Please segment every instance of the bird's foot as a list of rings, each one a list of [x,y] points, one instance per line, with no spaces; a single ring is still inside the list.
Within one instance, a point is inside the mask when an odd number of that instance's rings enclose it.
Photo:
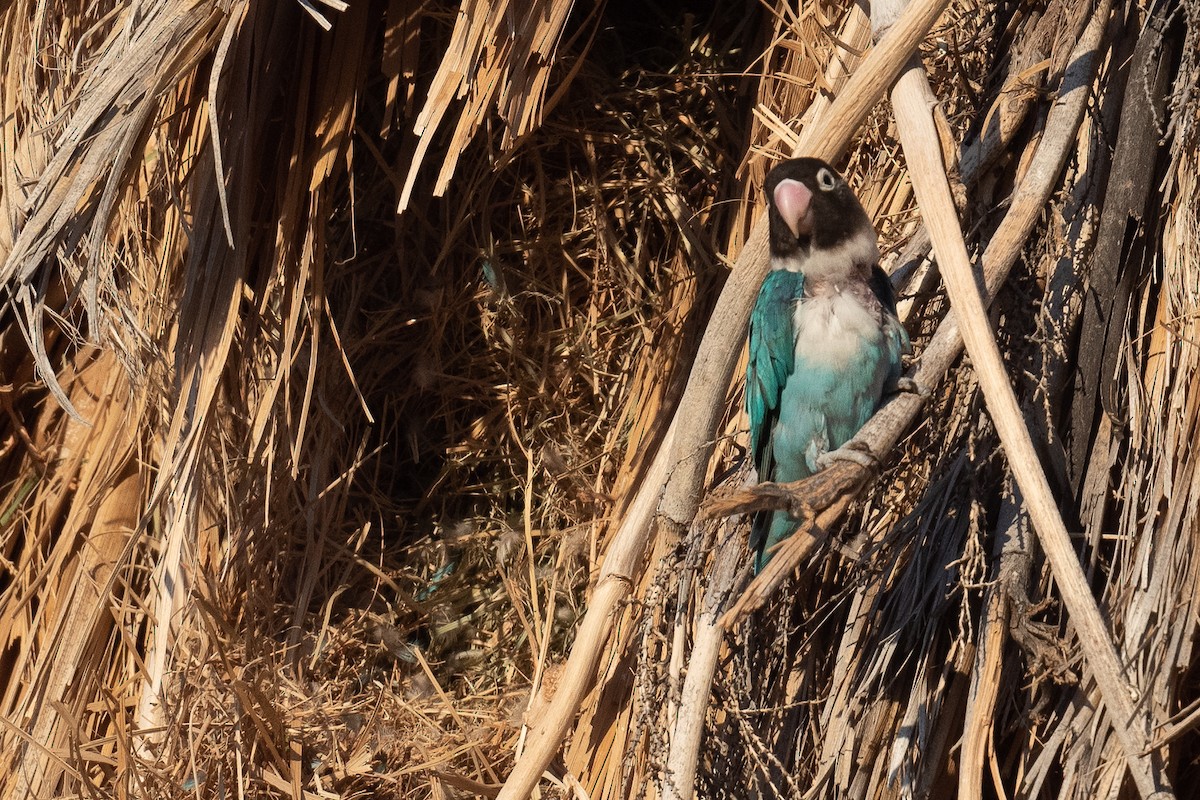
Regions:
[[[824,470],[837,461],[848,461],[869,469],[878,466],[878,460],[865,443],[856,440],[852,440],[839,448],[821,455],[816,460],[817,469]]]
[[[915,394],[922,399],[927,399],[932,395],[929,389],[919,384],[913,379],[909,377],[902,377],[896,380],[895,388],[897,392],[901,392]]]

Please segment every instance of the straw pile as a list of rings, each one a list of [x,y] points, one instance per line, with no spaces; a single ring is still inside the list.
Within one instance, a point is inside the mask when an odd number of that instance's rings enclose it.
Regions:
[[[956,359],[868,485],[839,495],[796,550],[795,571],[727,634],[712,625],[745,587],[745,517],[712,513],[681,525],[660,521],[626,586],[596,669],[581,677],[564,667],[610,551],[651,477],[722,287],[756,220],[762,176],[821,116],[871,44],[866,18],[847,4],[724,4],[698,15],[678,4],[363,1],[94,3],[13,1],[0,7],[0,34],[10,67],[0,88],[0,277],[3,281],[0,476],[0,797],[492,797],[536,744],[558,686],[596,679],[546,768],[542,796],[788,797],[1111,797],[1134,792],[1124,750],[1057,580],[1034,535],[970,359]],[[1194,655],[1198,558],[1200,343],[1200,4],[1053,1],[1034,7],[952,2],[920,49],[940,106],[939,130],[973,257],[989,247],[1078,73],[1080,37],[1099,30],[1086,116],[1068,131],[1071,152],[990,311],[1021,410],[1170,781],[1185,796],[1198,749]],[[949,311],[889,104],[878,103],[840,163],[876,221],[920,364]],[[726,404],[694,502],[728,496],[746,481],[737,371],[712,397]],[[690,719],[700,743],[684,776],[681,728]],[[686,697],[707,663],[712,690],[698,709]]]

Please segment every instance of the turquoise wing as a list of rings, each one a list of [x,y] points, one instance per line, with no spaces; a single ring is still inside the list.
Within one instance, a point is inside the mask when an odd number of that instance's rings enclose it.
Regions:
[[[785,384],[794,370],[795,347],[794,314],[797,302],[802,296],[804,277],[803,273],[772,269],[763,282],[750,318],[749,351],[745,396],[750,425],[750,446],[760,481],[772,480],[774,460],[771,451],[771,434],[779,415],[780,402]]]

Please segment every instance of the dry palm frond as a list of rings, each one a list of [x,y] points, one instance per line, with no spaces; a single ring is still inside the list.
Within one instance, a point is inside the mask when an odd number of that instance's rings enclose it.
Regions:
[[[831,470],[824,486],[872,487],[812,510],[817,529],[790,550],[797,569],[729,636],[720,625],[744,567],[741,519],[692,520],[709,488],[742,487],[737,348],[701,349],[710,314],[736,324],[717,292],[751,284],[742,271],[760,182],[771,161],[810,139],[832,96],[869,59],[867,18],[847,3],[726,5],[704,17],[664,4],[479,1],[10,3],[0,12],[0,35],[10,67],[0,87],[0,273],[8,290],[0,335],[0,739],[2,796],[497,796],[556,694],[578,698],[597,675],[601,682],[551,763],[543,795],[632,796],[944,796],[1069,797],[1115,796],[1127,762],[1053,572],[1043,561],[942,292],[888,104],[873,108],[841,164],[871,211],[906,289],[905,312],[930,400],[900,398],[863,434],[888,456],[876,481]],[[1057,0],[1035,7],[952,3],[921,50],[939,104],[933,119],[971,251],[985,270],[998,345],[1073,539],[1164,761],[1186,788],[1196,748],[1194,690],[1197,346],[1197,144],[1200,14],[1193,0],[1142,7],[1119,1],[1095,70],[1073,55],[1093,5]],[[696,355],[721,386],[685,412],[690,429],[667,431]],[[690,449],[663,506],[647,479],[673,435]],[[670,520],[640,561],[619,543],[622,526],[660,510]],[[582,674],[565,666],[573,643],[611,624],[614,640]],[[1060,112],[1090,90],[1095,102],[1078,127]],[[585,618],[585,607],[629,597],[611,618]]]
[[[406,87],[441,51],[413,49],[408,31],[442,21],[419,5],[391,4],[384,42],[386,92],[363,55],[377,55],[372,7],[354,3],[324,35],[295,7],[195,4],[139,16],[136,8],[101,9],[58,33],[76,51],[8,79],[13,160],[4,196],[15,224],[5,251],[32,320],[51,315],[43,346],[61,385],[92,430],[48,403],[38,428],[26,434],[18,416],[46,399],[14,327],[7,330],[13,387],[4,563],[13,579],[0,598],[12,679],[5,683],[5,794],[67,794],[134,786],[140,794],[173,795],[236,785],[249,792],[389,789],[400,795],[498,783],[528,680],[560,650],[597,547],[576,524],[606,511],[606,483],[642,410],[663,404],[667,385],[656,381],[689,342],[688,305],[714,273],[686,255],[712,252],[705,230],[732,147],[713,134],[711,94],[699,52],[687,68],[702,78],[690,95],[665,73],[658,91],[637,87],[636,76],[592,71],[554,125],[530,135],[543,107],[529,88],[551,86],[553,40],[535,13],[517,33],[534,47],[517,89],[500,96],[529,149],[499,169],[488,160],[490,137],[472,151],[443,150],[459,163],[458,200],[393,215],[403,178],[392,166],[409,145],[376,137]],[[6,10],[6,40],[38,42],[22,33],[37,17],[24,5]],[[80,307],[108,351],[97,355],[75,343]],[[58,81],[32,109],[49,117],[29,126],[22,104],[48,74]],[[561,27],[570,3],[544,3]],[[435,523],[443,536],[437,549],[421,543]],[[675,97],[695,107],[689,117],[675,112]],[[43,139],[62,130],[69,140],[51,147]]]
[[[443,120],[457,102],[462,103],[433,192],[437,196],[443,195],[469,142],[491,113],[493,104],[504,127],[501,149],[510,151],[516,139],[532,130],[540,120],[556,49],[573,3],[560,0],[537,0],[525,3],[513,3],[508,0],[485,0],[467,3],[456,16],[454,30],[428,92],[428,97],[413,126],[419,142],[409,164],[399,202],[400,212],[408,207],[420,168]]]

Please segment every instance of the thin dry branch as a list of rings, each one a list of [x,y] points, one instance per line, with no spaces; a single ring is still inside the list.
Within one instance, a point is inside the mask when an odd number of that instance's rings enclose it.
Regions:
[[[853,498],[865,484],[871,473],[868,469],[859,468],[855,470],[826,469],[806,479],[788,483],[765,482],[737,491],[715,497],[704,506],[702,513],[705,518],[721,517],[767,510],[786,510],[801,523],[795,533],[776,548],[773,556],[766,566],[753,580],[736,603],[723,614],[720,623],[723,628],[731,629],[752,612],[768,602],[775,591],[827,536],[827,532],[845,512]]]
[[[674,728],[671,734],[662,791],[663,800],[692,800],[701,741],[715,673],[726,629],[721,622],[722,610],[747,566],[741,539],[735,526],[725,525],[724,538],[713,556],[714,565],[712,576],[705,589],[702,609],[693,632],[693,640],[686,677],[682,686]]]
[[[799,529],[773,551],[774,555],[766,566],[754,579],[732,607],[723,614],[720,620],[721,627],[726,630],[731,629],[753,612],[767,603],[778,589],[792,574],[798,565],[805,561],[827,537],[827,533],[849,506],[851,495],[845,494],[806,526]]]

